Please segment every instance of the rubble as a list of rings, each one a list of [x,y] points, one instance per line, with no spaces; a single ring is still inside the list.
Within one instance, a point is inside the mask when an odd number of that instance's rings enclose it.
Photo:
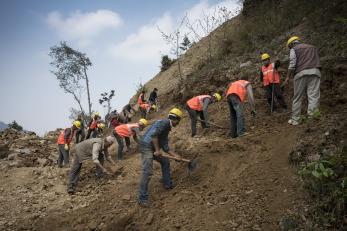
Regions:
[[[0,156],[1,164],[6,165],[9,167],[36,167],[41,166],[41,167],[53,165],[57,157],[57,150],[56,143],[57,137],[60,132],[58,128],[56,131],[49,132],[44,138],[38,136],[33,132],[21,132],[10,128],[0,132]]]

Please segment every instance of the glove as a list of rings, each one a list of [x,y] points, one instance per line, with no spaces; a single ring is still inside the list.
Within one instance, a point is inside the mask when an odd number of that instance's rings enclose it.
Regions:
[[[68,150],[69,148],[68,144],[65,144],[64,147],[65,150]]]
[[[251,114],[254,118],[256,116],[256,112],[255,111],[251,111]]]

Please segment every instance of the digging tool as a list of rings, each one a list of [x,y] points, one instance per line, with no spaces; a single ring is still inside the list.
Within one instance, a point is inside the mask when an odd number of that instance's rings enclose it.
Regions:
[[[207,122],[207,123],[216,127],[216,128],[228,130],[230,128],[226,128],[212,122]],[[198,121],[202,122],[206,122],[205,121],[198,118]]]
[[[196,169],[197,165],[197,161],[198,160],[194,159],[191,160],[180,157],[171,156],[171,155],[164,153],[163,152],[162,156],[171,159],[182,162],[184,162],[188,163],[188,173],[190,174]]]

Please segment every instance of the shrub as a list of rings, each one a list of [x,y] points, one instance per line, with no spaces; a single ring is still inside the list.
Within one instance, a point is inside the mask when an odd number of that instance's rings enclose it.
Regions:
[[[345,199],[347,199],[347,146],[345,146],[341,152],[331,156],[321,158],[320,160],[312,162],[303,166],[299,172],[299,174],[303,179],[305,188],[307,189],[314,201],[314,205],[311,209],[310,214],[314,221],[326,227],[330,227],[340,229],[346,228],[346,224],[344,224],[345,208]]]

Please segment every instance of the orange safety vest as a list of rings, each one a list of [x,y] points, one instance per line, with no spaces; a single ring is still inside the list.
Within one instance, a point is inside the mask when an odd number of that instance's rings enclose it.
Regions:
[[[138,102],[136,102],[140,105],[142,105],[144,102],[142,100],[143,93],[141,93],[138,98]]]
[[[118,135],[123,138],[125,137],[129,137],[134,135],[134,133],[132,129],[135,128],[139,128],[139,124],[137,123],[132,123],[130,124],[123,124],[116,127],[115,130]]]
[[[65,144],[65,142],[64,135],[67,128],[63,130],[60,134],[57,141],[57,144]],[[71,130],[70,136],[69,136],[66,144],[70,144],[72,140],[75,133],[76,132]]]
[[[274,63],[271,63],[267,66],[269,67],[262,66],[263,80],[263,84],[264,86],[268,86],[271,83],[280,83],[280,76],[278,71],[273,68],[274,67]]]
[[[96,129],[97,127],[97,125],[98,121],[94,119],[93,120],[89,128],[92,129]]]
[[[146,109],[151,108],[151,105],[146,103],[142,103],[144,104],[140,104],[140,107],[144,110],[148,110]]]
[[[203,107],[203,100],[207,98],[210,98],[211,100],[211,96],[209,95],[201,95],[199,96],[193,97],[193,98],[187,101],[187,105],[193,110],[200,111],[202,111]]]
[[[249,82],[245,80],[240,80],[233,82],[229,87],[226,95],[228,96],[232,94],[236,94],[240,99],[241,102],[244,102],[246,98],[247,92],[246,86],[250,83]]]

